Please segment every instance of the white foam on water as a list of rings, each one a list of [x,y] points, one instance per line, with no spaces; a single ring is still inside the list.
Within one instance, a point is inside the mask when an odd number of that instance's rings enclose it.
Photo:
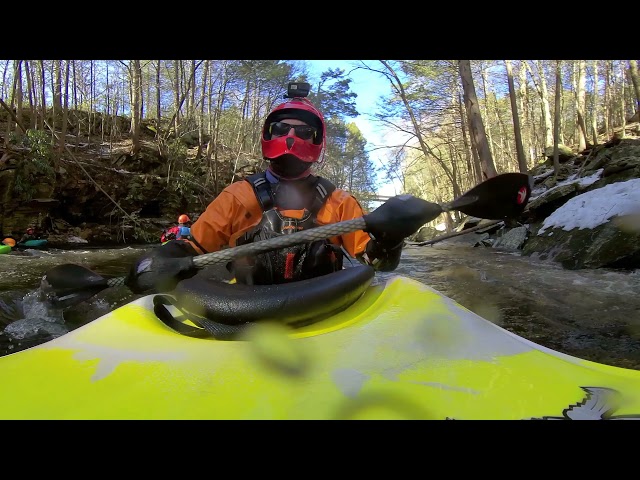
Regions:
[[[71,236],[67,238],[67,242],[72,243],[89,243],[88,240],[75,236]]]
[[[22,310],[24,318],[15,321],[11,323],[4,329],[3,333],[15,339],[23,339],[37,335],[44,332],[54,337],[56,337],[66,334],[70,330],[65,326],[63,316],[61,311],[55,312],[50,312],[47,303],[41,299],[40,291],[36,290],[25,295],[22,301]]]

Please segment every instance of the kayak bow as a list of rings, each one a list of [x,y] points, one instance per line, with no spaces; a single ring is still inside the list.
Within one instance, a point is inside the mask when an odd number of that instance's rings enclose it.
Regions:
[[[640,372],[591,362],[548,349],[507,331],[464,308],[432,288],[400,275],[370,286],[354,301],[345,301],[342,310],[301,325],[286,325],[275,317],[245,324],[242,334],[232,340],[218,340],[203,332],[202,339],[179,333],[154,314],[154,300],[168,295],[147,295],[65,335],[38,346],[0,358],[0,373],[6,394],[0,397],[0,417],[8,419],[588,419],[640,419]],[[171,315],[198,329],[198,322],[191,322],[184,310]],[[358,288],[368,282],[363,276]]]

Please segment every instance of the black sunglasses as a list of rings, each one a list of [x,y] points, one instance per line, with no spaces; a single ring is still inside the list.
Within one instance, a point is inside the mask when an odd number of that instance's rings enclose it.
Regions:
[[[293,128],[296,136],[303,140],[310,140],[315,138],[317,134],[317,129],[314,127],[306,125],[292,125],[285,122],[272,122],[269,127],[269,133],[273,136],[278,137],[288,135],[289,131]]]

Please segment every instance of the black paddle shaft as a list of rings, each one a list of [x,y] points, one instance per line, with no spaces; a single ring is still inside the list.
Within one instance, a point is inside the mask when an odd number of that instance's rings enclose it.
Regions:
[[[224,264],[239,257],[254,255],[268,251],[287,247],[299,244],[325,239],[366,228],[365,217],[359,217],[351,220],[335,223],[276,237],[270,239],[225,249],[215,252],[196,256],[193,260],[195,266],[200,269],[209,266],[219,264]],[[109,286],[116,286],[123,285],[126,277],[113,278],[108,280]]]

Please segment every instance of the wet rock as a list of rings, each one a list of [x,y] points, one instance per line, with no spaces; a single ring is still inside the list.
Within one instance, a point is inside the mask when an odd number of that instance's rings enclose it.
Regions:
[[[529,232],[527,226],[520,226],[507,231],[493,243],[493,248],[497,248],[505,250],[517,250],[521,249],[527,238]]]
[[[640,268],[640,233],[621,229],[618,223],[612,221],[592,229],[575,229],[568,231],[558,228],[554,228],[542,235],[535,235],[527,241],[523,249],[523,254],[538,257],[543,260],[553,260],[559,262],[567,269],[598,268],[604,267],[633,269]]]

